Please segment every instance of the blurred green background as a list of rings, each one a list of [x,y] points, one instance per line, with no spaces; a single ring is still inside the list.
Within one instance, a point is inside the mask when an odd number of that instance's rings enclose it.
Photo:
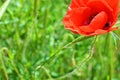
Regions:
[[[64,27],[62,23],[62,20],[67,11],[68,7],[70,3],[70,0],[11,0],[10,3],[2,17],[0,21],[0,80],[120,80],[120,30],[115,31],[111,33],[102,35],[99,35],[91,50],[92,43],[94,39],[94,37],[88,38],[90,39],[85,39],[72,44],[65,49],[59,50],[60,49],[65,45],[69,43],[79,37],[81,38],[84,36],[73,34],[73,33],[69,31],[64,29]],[[86,63],[83,65],[81,65],[81,62],[89,55],[91,51],[94,53],[92,57],[89,61],[83,61]],[[5,0],[0,0],[0,8],[4,4]],[[120,26],[118,20],[117,26]],[[74,67],[78,65],[78,68]]]

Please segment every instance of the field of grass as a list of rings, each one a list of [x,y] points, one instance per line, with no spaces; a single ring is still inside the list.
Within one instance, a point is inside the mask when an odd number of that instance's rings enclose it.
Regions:
[[[62,20],[68,8],[70,1],[71,0],[11,0],[5,12],[0,20],[0,80],[120,80],[120,30],[117,30],[113,32],[95,37],[91,37],[87,38],[80,35],[73,34],[73,33],[65,29],[62,23]],[[0,0],[0,10],[5,2],[5,0]],[[116,26],[120,27],[119,19],[117,23],[115,26]]]

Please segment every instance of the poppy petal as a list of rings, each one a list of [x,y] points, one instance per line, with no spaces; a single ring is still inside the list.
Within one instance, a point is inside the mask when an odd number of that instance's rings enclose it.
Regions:
[[[99,29],[95,31],[95,34],[103,34],[107,32],[106,30]]]
[[[79,31],[84,31],[85,33],[89,33],[94,32],[94,28],[93,30],[89,25],[87,26],[81,26],[79,27]]]
[[[99,35],[107,33],[111,31],[117,30],[118,28],[117,26],[116,28],[112,28],[108,30],[104,30],[100,29],[96,30],[95,33],[93,33],[86,36],[88,36]]]
[[[79,28],[80,25],[82,25],[85,18],[87,19],[87,17],[90,12],[90,8],[84,7],[79,7],[81,8],[76,8],[69,11],[68,12],[64,18],[63,21],[64,26],[68,29],[71,29],[69,28],[74,29],[75,29],[75,30]]]
[[[101,12],[95,16],[92,20],[90,24],[90,27],[95,30],[98,29],[102,29],[105,25],[107,22],[107,18],[108,18],[106,13],[103,11]]]
[[[71,9],[75,8],[84,7],[85,5],[83,2],[83,0],[72,0],[71,5],[70,3],[70,7]]]
[[[105,0],[90,0],[87,2],[87,6],[90,7],[96,11],[101,12],[102,11],[106,11],[108,13],[113,11],[113,10],[108,4]]]
[[[116,22],[118,16],[119,10],[119,6],[118,8],[120,1],[120,0],[113,0],[115,1],[110,0],[106,0],[106,1],[114,11],[112,12],[114,13],[109,16],[112,17],[111,21],[113,19],[114,22]],[[109,14],[110,14],[110,13],[109,12]],[[113,24],[114,24],[114,23],[113,22]]]
[[[79,26],[83,24],[84,19],[87,19],[88,17],[89,14],[90,16],[90,11],[91,9],[87,7],[81,7],[79,8],[78,8],[71,10],[70,19],[75,25],[76,26],[78,27]]]
[[[103,34],[108,32],[108,31],[100,29],[96,30],[95,32],[88,35],[85,36],[90,36]]]
[[[116,10],[118,7],[120,0],[113,0],[115,1],[110,0],[106,0],[106,2],[110,5],[113,10]]]

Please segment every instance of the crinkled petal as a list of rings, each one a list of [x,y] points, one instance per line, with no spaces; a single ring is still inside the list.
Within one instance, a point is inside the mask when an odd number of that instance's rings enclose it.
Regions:
[[[120,0],[113,0],[115,1],[111,0],[105,0],[115,12],[118,7]]]
[[[78,26],[83,25],[85,19],[87,19],[90,14],[90,11],[91,9],[87,7],[81,7],[79,8],[78,8],[71,10],[70,19],[74,24],[74,25],[78,27]]]
[[[108,13],[113,11],[113,10],[108,3],[104,0],[90,0],[87,2],[87,6],[90,7],[96,11],[101,12],[101,11],[105,11],[108,12]]]
[[[70,7],[71,9],[75,8],[84,7],[85,5],[83,1],[84,0],[72,0],[71,5],[70,3]]]
[[[63,21],[64,26],[68,29],[71,30],[73,29],[76,30],[80,27],[79,26],[83,24],[84,19],[87,19],[88,15],[86,15],[90,13],[90,8],[84,7],[79,7],[81,8],[76,8],[69,11],[68,12],[64,18]]]
[[[119,10],[119,6],[120,0],[113,0],[115,1],[110,0],[106,0],[106,1],[114,11],[113,12],[111,15],[113,16],[109,16],[113,18],[113,25],[115,23],[118,17]]]

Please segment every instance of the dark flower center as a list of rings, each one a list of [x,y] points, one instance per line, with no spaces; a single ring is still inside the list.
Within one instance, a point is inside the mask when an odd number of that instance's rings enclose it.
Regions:
[[[110,27],[111,26],[111,22],[107,22],[104,27],[104,29],[106,29]]]
[[[92,20],[97,14],[94,14],[92,15],[88,18],[89,19],[85,21],[84,24],[85,25],[89,25]]]

